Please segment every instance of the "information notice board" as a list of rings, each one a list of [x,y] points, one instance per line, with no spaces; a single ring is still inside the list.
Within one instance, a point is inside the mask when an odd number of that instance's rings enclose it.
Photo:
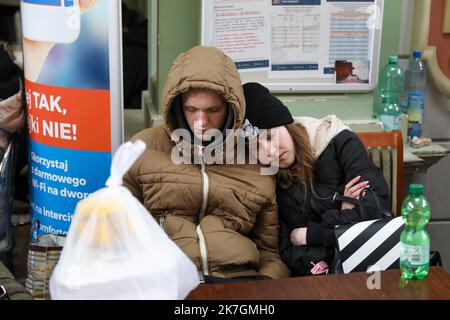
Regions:
[[[361,1],[321,0],[202,0],[202,45],[217,47],[231,57],[235,62],[241,75],[243,83],[254,81],[264,84],[273,92],[370,92],[376,87],[378,76],[383,8],[383,0]]]

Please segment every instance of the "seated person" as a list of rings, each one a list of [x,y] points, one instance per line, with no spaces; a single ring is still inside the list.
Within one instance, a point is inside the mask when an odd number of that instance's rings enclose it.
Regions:
[[[262,129],[269,129],[267,135],[260,135],[258,158],[263,162],[269,158],[278,160],[279,170],[277,177],[277,200],[281,227],[280,234],[280,252],[283,260],[289,267],[294,275],[301,276],[328,272],[334,258],[335,238],[333,229],[337,225],[361,221],[359,207],[345,201],[342,196],[358,199],[364,188],[371,187],[377,194],[384,209],[390,210],[388,186],[381,171],[373,163],[360,139],[336,117],[329,116],[321,120],[302,116],[296,124],[288,109],[263,86],[257,83],[246,83],[244,87],[247,109],[246,117],[252,125]],[[372,219],[382,218],[374,199],[369,195],[365,198],[368,216]]]
[[[23,71],[13,61],[9,53],[0,45],[0,161],[3,159],[5,151],[12,137],[18,134],[18,136],[14,138],[18,145],[17,152],[18,156],[16,168],[14,176],[14,185],[15,199],[27,201],[28,189],[28,177],[19,174],[22,169],[27,166],[28,158],[27,146],[28,142],[27,130],[19,130],[24,127],[25,121],[25,102],[23,86]]]
[[[20,130],[23,126],[25,122],[25,113],[24,102],[21,95],[23,93],[20,89],[21,81],[21,71],[19,67],[15,65],[11,58],[4,48],[0,45],[0,159],[2,159],[6,148],[10,140],[10,136]]]
[[[25,113],[23,101],[20,93],[19,93],[5,100],[0,100],[0,159],[3,159],[4,152],[7,147],[11,137],[11,134],[13,134],[20,130],[23,126],[25,122]]]
[[[162,102],[165,125],[140,131],[132,140],[140,139],[146,143],[147,149],[124,176],[124,184],[144,205],[170,237],[196,265],[200,274],[207,282],[249,279],[280,278],[289,276],[289,270],[283,263],[278,253],[278,220],[275,196],[275,182],[273,177],[260,175],[260,165],[211,162],[208,155],[213,149],[222,161],[224,143],[235,146],[235,134],[226,129],[238,129],[243,125],[245,112],[245,100],[239,74],[233,61],[218,49],[199,46],[179,55],[174,62],[167,77]],[[183,136],[182,144],[178,143],[180,132]],[[183,158],[179,158],[179,150],[184,151]]]
[[[6,99],[14,95],[18,91],[20,78],[22,73],[20,69],[13,61],[10,55],[3,45],[0,44],[0,100]]]
[[[2,166],[2,175],[0,178],[0,191],[1,195],[0,204],[0,239],[2,243],[2,247],[0,249],[0,261],[4,261],[8,268],[12,269],[11,251],[3,252],[5,250],[5,246],[9,249],[10,240],[6,240],[6,244],[4,241],[4,237],[8,235],[8,231],[10,227],[9,219],[4,219],[5,215],[8,217],[10,202],[12,196],[12,189],[14,185],[12,179],[10,183],[5,183],[5,179],[10,182],[10,179],[6,179],[14,172],[4,169],[16,164],[11,163],[13,157],[5,158],[6,150],[12,139],[13,134],[23,127],[25,120],[25,112],[21,96],[21,94],[17,94],[5,100],[0,100],[0,165],[5,161],[9,162],[8,166]],[[11,167],[15,171],[15,167]]]

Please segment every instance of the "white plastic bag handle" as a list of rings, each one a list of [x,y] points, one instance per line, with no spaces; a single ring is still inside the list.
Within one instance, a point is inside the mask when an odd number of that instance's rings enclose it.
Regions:
[[[121,186],[123,176],[144,151],[145,151],[146,145],[143,141],[138,140],[133,143],[131,142],[127,142],[121,145],[118,149],[114,155],[111,166],[111,174],[106,183],[107,187]]]

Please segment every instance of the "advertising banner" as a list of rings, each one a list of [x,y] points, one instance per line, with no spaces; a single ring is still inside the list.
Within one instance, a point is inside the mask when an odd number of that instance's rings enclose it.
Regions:
[[[103,186],[109,174],[112,152],[121,144],[123,135],[122,113],[121,57],[120,36],[120,1],[102,0],[21,0],[21,7],[23,31],[24,63],[28,128],[30,139],[29,150],[30,198],[34,230],[32,236],[35,240],[40,235],[49,233],[53,234],[66,235],[77,203]]]

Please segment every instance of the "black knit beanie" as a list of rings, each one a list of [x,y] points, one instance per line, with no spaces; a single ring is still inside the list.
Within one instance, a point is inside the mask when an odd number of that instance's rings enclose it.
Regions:
[[[258,83],[247,83],[243,85],[246,102],[246,118],[252,125],[257,127],[260,129],[268,129],[290,124],[294,123],[294,120],[288,108],[265,87]]]

